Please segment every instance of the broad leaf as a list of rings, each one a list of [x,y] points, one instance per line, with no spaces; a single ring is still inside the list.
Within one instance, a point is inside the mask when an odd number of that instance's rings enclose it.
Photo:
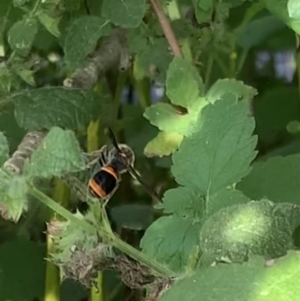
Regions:
[[[144,252],[156,260],[168,265],[173,271],[183,271],[189,262],[190,256],[197,248],[199,240],[199,233],[201,224],[198,222],[193,223],[189,220],[187,220],[174,216],[162,217],[160,218],[148,228],[142,239],[140,244]]]
[[[112,22],[116,25],[126,28],[133,28],[138,26],[141,22],[143,18],[147,8],[145,0],[103,0],[102,7],[102,13],[104,17]]]
[[[0,169],[0,214],[2,218],[6,220],[10,220],[16,222],[20,219],[22,213],[28,209],[27,190],[27,186],[25,178],[21,176],[15,175],[17,176],[11,176],[4,170]]]
[[[26,90],[12,96],[15,106],[15,117],[20,127],[30,130],[39,130],[42,128],[50,129],[54,126],[70,129],[75,129],[84,132],[90,121],[100,113],[98,107],[96,99],[93,97],[92,93],[83,91],[78,89],[68,89],[60,87],[47,87],[31,90]]]
[[[300,286],[298,285],[300,274],[300,256],[299,252],[293,251],[286,256],[276,260],[270,266],[261,258],[257,257],[251,258],[249,262],[242,264],[222,264],[212,267],[205,267],[198,270],[195,274],[180,281],[172,286],[158,301],[197,301],[201,300],[218,301],[239,301],[243,300],[262,301],[278,301],[282,300],[289,301],[297,301],[300,293]]]
[[[84,62],[88,54],[90,54],[95,48],[100,37],[108,34],[111,28],[107,20],[99,17],[93,16],[82,16],[82,17],[75,19],[68,28],[67,31],[64,44],[65,60],[70,69],[74,69],[80,67]]]
[[[214,105],[210,104],[203,110],[198,122],[198,132],[189,137],[185,138],[181,144],[178,152],[174,153],[172,172],[177,182],[184,186],[190,187],[206,194],[211,195],[239,181],[250,172],[250,164],[257,154],[254,150],[257,139],[252,135],[254,128],[254,118],[247,116],[248,106],[247,101],[236,101],[224,98],[224,99],[217,101]]]
[[[274,157],[264,162],[258,162],[254,164],[251,173],[246,177],[237,185],[237,189],[241,190],[246,195],[252,199],[256,200],[265,197],[274,202],[279,203],[287,202],[288,203],[300,204],[300,184],[298,180],[298,176],[300,172],[300,154],[296,154],[285,157]]]
[[[31,156],[30,163],[26,165],[24,172],[27,176],[33,177],[50,178],[54,176],[60,177],[65,174],[77,171],[84,167],[85,163],[80,147],[74,133],[72,131],[66,130],[66,131],[54,126],[44,139],[43,142]]]
[[[161,157],[163,156],[167,156],[171,154],[177,150],[179,146],[182,141],[183,137],[182,135],[176,133],[172,133],[160,132],[155,138],[148,142],[144,150],[145,155],[148,157],[157,156]]]
[[[300,20],[300,2],[297,0],[288,0],[288,7],[287,5],[289,17],[298,20]]]
[[[193,107],[199,96],[204,92],[199,90],[202,88],[203,90],[203,83],[201,78],[198,74],[196,69],[186,60],[182,58],[175,57],[171,63],[168,70],[167,74],[166,87],[166,93],[172,103],[187,108]]]
[[[200,245],[203,253],[212,257],[216,260],[222,260],[223,257],[233,261],[243,261],[251,254],[261,255],[270,258],[274,258],[284,255],[288,249],[292,248],[292,234],[294,230],[294,220],[290,214],[281,206],[279,207],[275,204],[267,200],[253,201],[246,204],[239,204],[222,209],[210,217],[204,224],[201,230],[200,239]],[[286,204],[290,212],[295,210],[293,206]],[[300,209],[298,215],[298,220],[300,216]]]
[[[10,29],[8,33],[8,41],[12,49],[17,53],[25,56],[29,53],[34,40],[37,33],[38,29],[37,21],[34,19],[24,19],[26,20],[19,21],[14,24]]]

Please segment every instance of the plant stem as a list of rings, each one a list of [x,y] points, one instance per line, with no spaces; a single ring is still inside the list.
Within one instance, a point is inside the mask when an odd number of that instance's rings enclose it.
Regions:
[[[181,18],[181,16],[177,1],[178,0],[171,0],[166,7],[167,9],[168,15],[171,21],[182,19]],[[194,61],[193,60],[193,57],[190,45],[190,42],[188,38],[186,38],[180,40],[181,47],[184,58],[190,62]]]
[[[175,57],[176,56],[181,56],[181,51],[178,43],[175,37],[174,33],[166,16],[164,13],[161,5],[160,0],[150,0],[152,6],[157,16],[162,29],[171,49]]]
[[[149,106],[151,105],[151,99],[150,90],[151,88],[147,79],[135,80],[132,76],[132,83],[137,94],[138,98],[138,100],[142,108],[145,109]]]
[[[247,49],[243,49],[243,50],[240,56],[239,57],[239,58],[236,71],[236,76],[240,73],[242,69],[248,54],[249,50]]]
[[[174,277],[175,273],[169,270],[169,269],[150,258],[146,255],[120,239],[114,235],[113,235],[111,231],[100,231],[99,233],[103,240],[123,252],[128,256],[146,266],[151,269],[158,274],[164,277]],[[32,183],[28,183],[29,193],[58,214],[67,220],[69,220],[83,229],[90,235],[95,235],[95,230],[94,226],[90,224],[85,221],[79,219],[67,210],[50,198],[36,188],[34,186]],[[109,223],[106,219],[105,223]]]
[[[300,94],[300,35],[296,35],[296,56],[295,54],[296,58],[296,69],[298,81],[298,86],[299,96]]]

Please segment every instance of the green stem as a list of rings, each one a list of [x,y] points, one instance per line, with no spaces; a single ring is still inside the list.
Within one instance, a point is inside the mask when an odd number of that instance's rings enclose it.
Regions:
[[[93,226],[84,221],[79,219],[73,215],[73,214],[49,197],[35,187],[32,183],[28,183],[29,193],[49,208],[59,215],[67,220],[69,220],[80,227],[86,231],[90,234],[94,235],[95,234],[95,230]]]
[[[146,266],[151,269],[158,274],[165,277],[172,277],[176,275],[171,271],[167,268],[161,265],[146,255],[120,239],[114,235],[113,235],[111,231],[106,231],[100,230],[99,233],[103,240],[106,241],[116,248],[123,252],[128,256]],[[80,227],[85,230],[88,234],[95,235],[95,230],[93,226],[84,221],[79,219],[67,210],[50,198],[36,188],[34,186],[32,183],[28,183],[29,193],[33,196],[39,200],[45,205],[67,220],[69,220]],[[105,220],[104,223],[110,223]]]
[[[236,71],[236,76],[240,73],[243,67],[249,51],[249,49],[243,49],[243,50],[240,56],[239,57],[239,58]]]
[[[177,1],[178,0],[173,0],[167,3],[169,4],[166,6],[168,15],[171,21],[182,19],[181,18],[181,16]],[[189,39],[185,38],[186,39],[180,39],[179,41],[181,45],[182,55],[183,53],[184,58],[190,62],[194,61],[193,60],[193,56],[192,53]]]
[[[149,106],[151,105],[151,100],[150,89],[151,89],[149,84],[148,79],[135,80],[132,76],[132,83],[137,94],[139,103],[143,109],[145,109]]]
[[[214,54],[212,55],[214,60],[222,71],[224,76],[228,76],[229,72],[229,71],[226,65],[225,64],[217,54]]]
[[[35,15],[38,9],[41,2],[41,0],[37,0],[35,3],[35,4],[30,14],[32,18],[34,15]]]

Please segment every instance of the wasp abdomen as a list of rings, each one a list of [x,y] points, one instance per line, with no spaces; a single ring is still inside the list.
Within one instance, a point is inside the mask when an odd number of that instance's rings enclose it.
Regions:
[[[117,184],[118,180],[118,173],[112,168],[108,166],[104,167],[100,170],[100,171],[95,174],[91,180],[90,179],[89,186],[90,192],[100,198],[105,199],[115,188]]]

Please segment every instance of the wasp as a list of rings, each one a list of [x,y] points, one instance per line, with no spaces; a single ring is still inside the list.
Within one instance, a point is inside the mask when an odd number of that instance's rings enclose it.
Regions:
[[[98,162],[100,163],[101,169],[93,175],[89,181],[88,186],[90,193],[94,196],[103,200],[108,201],[117,190],[121,181],[121,175],[127,172],[140,183],[153,199],[154,199],[158,202],[162,202],[159,197],[143,180],[137,171],[134,167],[135,155],[132,149],[128,145],[124,144],[118,144],[117,140],[111,128],[108,128],[106,132],[108,134],[113,146],[111,149],[105,144],[98,152]]]

